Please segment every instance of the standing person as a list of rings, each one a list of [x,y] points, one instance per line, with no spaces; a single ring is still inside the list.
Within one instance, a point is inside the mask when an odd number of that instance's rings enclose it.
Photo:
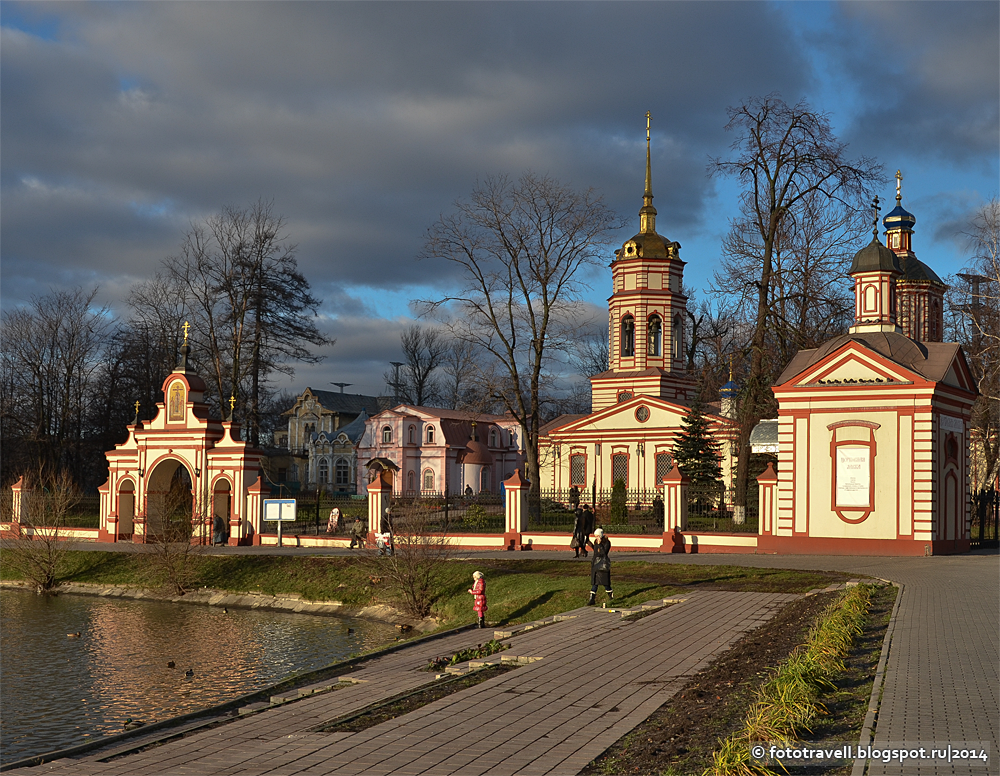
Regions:
[[[474,610],[478,616],[478,628],[485,628],[485,613],[487,609],[486,592],[484,577],[483,573],[479,571],[475,571],[473,575],[474,585],[468,592],[474,596]]]
[[[586,543],[588,536],[586,529],[586,520],[584,510],[577,508],[575,511],[575,523],[571,545],[575,551],[575,557],[579,558],[582,549],[586,558]]]
[[[583,535],[585,540],[581,547],[583,557],[588,557],[587,547],[588,543],[586,540],[590,535],[594,533],[595,523],[595,517],[589,506],[585,506],[583,510],[584,524],[584,531]]]
[[[213,521],[213,545],[221,545],[225,544],[227,540],[226,533],[226,523],[224,518],[220,514],[215,514]]]
[[[326,533],[336,533],[339,528],[341,513],[338,507],[335,507],[330,511]]]
[[[594,548],[594,557],[592,561],[591,577],[592,587],[587,605],[595,605],[597,590],[599,585],[603,585],[607,593],[609,600],[613,600],[613,593],[611,579],[611,562],[609,556],[611,543],[604,535],[603,529],[598,528],[594,533],[594,541],[587,540],[587,544]]]
[[[364,549],[366,544],[367,532],[360,517],[356,517],[351,532],[351,537],[350,549],[354,549],[356,542],[360,549]]]

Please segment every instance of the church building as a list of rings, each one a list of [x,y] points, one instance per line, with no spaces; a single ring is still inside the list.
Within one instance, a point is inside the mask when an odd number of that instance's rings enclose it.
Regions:
[[[960,552],[969,548],[969,420],[976,395],[975,384],[960,344],[943,342],[943,282],[913,254],[911,242],[915,218],[901,206],[900,176],[897,172],[897,207],[883,219],[887,244],[879,242],[876,219],[872,241],[855,255],[850,271],[855,286],[855,318],[850,330],[815,349],[800,351],[786,367],[773,389],[778,403],[778,467],[757,479],[761,487],[759,552],[889,555],[918,555]]]
[[[680,244],[657,234],[651,179],[650,142],[648,115],[645,189],[639,215],[639,232],[621,246],[611,264],[613,292],[609,300],[609,369],[592,377],[592,413],[585,415],[563,415],[540,429],[541,488],[566,493],[570,488],[608,490],[620,479],[629,491],[653,491],[673,467],[673,447],[694,395],[695,383],[685,371],[685,324],[687,299],[682,290],[684,262],[679,258]],[[729,483],[734,459],[728,454],[730,442],[736,438],[735,427],[723,416],[706,414],[726,452],[722,458],[724,482]]]

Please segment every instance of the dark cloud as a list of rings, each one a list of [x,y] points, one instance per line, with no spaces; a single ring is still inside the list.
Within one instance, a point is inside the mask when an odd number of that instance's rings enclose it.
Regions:
[[[635,232],[644,168],[644,112],[652,111],[654,183],[659,231],[683,244],[691,278],[709,270],[732,204],[704,174],[707,157],[727,154],[726,107],[752,95],[780,91],[789,102],[809,96],[834,72],[843,103],[815,106],[835,112],[856,153],[884,153],[890,143],[949,162],[996,167],[996,3],[807,4],[830,15],[830,28],[813,37],[800,33],[802,5],[736,2],[587,3],[122,2],[74,4],[5,3],[0,51],[0,162],[2,303],[10,307],[52,287],[97,284],[112,304],[176,250],[188,226],[228,205],[246,205],[263,196],[285,217],[302,269],[319,296],[339,344],[330,352],[332,379],[377,382],[409,301],[441,294],[457,281],[453,266],[417,260],[427,228],[486,175],[534,170],[576,187],[597,187],[609,205],[631,219],[620,239]],[[595,302],[600,305],[609,279],[594,278]],[[816,70],[819,52],[831,72]]]

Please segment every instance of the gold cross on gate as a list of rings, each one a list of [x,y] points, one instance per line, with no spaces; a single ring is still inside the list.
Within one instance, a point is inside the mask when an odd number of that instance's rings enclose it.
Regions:
[[[135,421],[137,422],[138,417],[138,413],[140,405],[140,401],[137,400],[134,405],[135,409]]]
[[[235,395],[231,395],[229,402],[230,406],[231,414],[231,419],[233,413],[236,402]]]
[[[184,331],[184,344],[186,345],[188,341],[189,331],[191,327],[188,321],[185,321],[182,327]]]

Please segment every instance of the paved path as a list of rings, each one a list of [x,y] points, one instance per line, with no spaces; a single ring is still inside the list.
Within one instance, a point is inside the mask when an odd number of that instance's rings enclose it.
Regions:
[[[177,760],[140,765],[142,754],[101,765],[91,759],[36,768],[77,774],[100,773],[334,773],[559,773],[572,774],[667,698],[684,678],[739,635],[714,619],[725,601],[742,594],[720,594],[705,622],[675,621],[699,609],[708,614],[708,600],[699,593],[683,604],[622,627],[603,612],[585,610],[581,617],[514,638],[515,652],[527,657],[546,646],[545,659],[432,705],[401,720],[348,737],[315,739],[316,734],[297,732],[298,738],[276,739],[267,735],[243,739],[269,752],[270,772],[249,756],[245,769],[220,770],[224,760],[209,761],[209,745],[225,752],[228,738],[244,728],[248,729],[308,705],[308,700],[233,723],[212,742],[205,733],[199,740],[204,759],[179,754]],[[957,556],[894,558],[795,556],[619,554],[617,560],[835,570],[880,577],[902,585],[874,738],[876,747],[922,743],[985,743],[991,748],[989,769],[965,765],[905,767],[870,763],[868,774],[1000,774],[1000,555],[981,551]],[[676,659],[683,645],[670,639],[703,637],[708,640],[690,647],[688,662],[656,663],[656,685],[641,685],[631,676],[620,697],[639,699],[635,708],[595,706],[585,693],[577,697],[571,676],[584,680],[597,665],[617,665],[626,655],[603,650],[626,649],[642,635],[656,660]],[[490,691],[500,693],[504,714],[497,720],[471,701]],[[770,611],[763,601],[747,610],[746,628],[767,617]],[[548,683],[526,693],[518,690],[529,678],[555,670]],[[566,558],[565,553],[534,552],[531,558]],[[524,557],[503,553],[474,553],[474,557]],[[185,743],[162,746],[163,753],[184,750]],[[504,770],[505,764],[523,763],[515,770]],[[447,652],[443,645],[433,645],[431,652]],[[292,550],[286,554],[314,554],[308,550]]]
[[[575,773],[638,724],[747,631],[760,626],[796,595],[700,591],[635,621],[623,620],[620,612],[585,607],[562,616],[568,618],[509,637],[510,649],[498,657],[527,664],[430,704],[414,712],[357,733],[316,731],[322,724],[377,701],[435,681],[433,674],[422,671],[432,657],[482,641],[482,631],[468,631],[371,660],[341,679],[355,683],[347,687],[302,698],[148,750],[105,762],[108,752],[42,765],[30,771],[83,776],[94,774],[274,774],[322,774],[411,775],[458,774],[501,776]]]

